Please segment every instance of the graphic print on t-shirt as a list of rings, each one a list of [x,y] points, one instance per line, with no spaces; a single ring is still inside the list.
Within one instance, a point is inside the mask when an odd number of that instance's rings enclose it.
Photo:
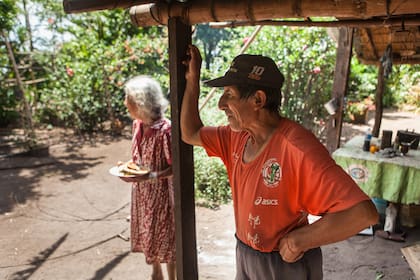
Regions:
[[[254,216],[250,213],[249,212],[249,216],[248,220],[250,224],[253,228],[254,230],[259,224],[260,226],[261,220],[260,222],[260,217],[258,216],[252,217]]]
[[[282,172],[280,164],[279,164],[275,158],[272,158],[267,160],[264,164],[262,168],[262,173],[264,184],[268,187],[272,188],[277,187],[277,186],[280,181],[282,176]]]
[[[260,242],[260,240],[257,232],[255,235],[251,235],[248,231],[247,235],[247,239],[249,244],[254,246],[255,248]]]

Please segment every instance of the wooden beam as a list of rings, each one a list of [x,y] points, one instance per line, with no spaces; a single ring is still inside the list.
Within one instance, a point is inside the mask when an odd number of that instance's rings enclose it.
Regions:
[[[378,69],[378,73],[377,82],[378,80],[377,88],[375,96],[375,120],[374,125],[372,131],[372,136],[375,137],[379,137],[379,135],[381,123],[383,112],[383,98],[385,89],[385,85],[384,68],[382,64],[383,63],[379,63]]]
[[[135,5],[139,5],[149,3],[157,2],[158,1],[142,0],[63,0],[63,8],[66,13],[76,13],[94,11],[102,10],[106,10],[120,8],[128,8]]]
[[[371,49],[374,56],[375,61],[376,60],[379,60],[379,55],[378,55],[376,47],[374,41],[372,37],[372,34],[370,29],[365,29],[365,31],[367,35],[368,39],[368,43]]]
[[[333,17],[344,19],[370,19],[376,17],[395,17],[401,15],[414,15],[420,13],[420,5],[418,0],[413,0],[399,1],[395,0],[355,1],[295,0],[248,0],[244,1],[232,0],[202,0],[200,1],[189,1],[185,3],[160,1],[154,4],[148,4],[135,6],[130,9],[132,20],[140,26],[165,25],[170,17],[180,17],[185,22],[191,24],[226,21],[237,22],[245,21],[252,22],[284,18],[290,18]],[[388,7],[391,14],[388,13]],[[295,4],[299,1],[299,5]]]
[[[339,29],[339,38],[337,51],[333,86],[332,93],[332,97],[339,101],[338,104],[339,108],[335,115],[330,116],[330,118],[327,123],[327,141],[326,145],[329,152],[331,153],[340,147],[340,141],[343,118],[344,106],[344,102],[347,91],[348,79],[350,71],[350,63],[352,54],[353,36],[354,32],[353,28],[347,28],[343,27]]]
[[[365,20],[361,19],[355,20],[345,19],[317,21],[305,20],[277,20],[245,21],[219,22],[214,22],[209,25],[213,28],[237,27],[255,25],[283,26],[304,27],[352,27],[357,28],[382,27],[393,27],[397,26],[400,27],[404,23],[405,26],[420,26],[420,19],[415,17],[411,18],[399,17],[394,17],[396,18],[388,19],[379,18],[375,19],[367,19]]]
[[[187,47],[192,41],[191,35],[192,31],[191,26],[185,24],[178,18],[171,18],[168,23],[169,33],[169,52],[170,86],[171,117],[172,123],[172,144],[173,162],[172,166],[174,174],[175,200],[176,240],[176,254],[177,276],[177,280],[193,280],[198,279],[196,242],[195,214],[194,185],[194,175],[193,152],[192,146],[186,144],[181,140],[180,125],[180,116],[182,100],[186,84],[185,77],[185,68],[181,61],[185,58]]]
[[[394,53],[393,56],[393,65],[408,64],[415,65],[420,64],[420,58],[418,57],[404,57],[404,58],[399,56]],[[373,60],[363,57],[358,54],[358,59],[364,64],[372,65],[376,65],[379,66],[380,62],[379,60]]]

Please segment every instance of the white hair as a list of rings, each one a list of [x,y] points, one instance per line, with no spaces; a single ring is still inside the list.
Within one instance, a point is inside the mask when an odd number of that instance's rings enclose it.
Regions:
[[[168,106],[168,101],[163,95],[161,87],[157,81],[149,76],[144,75],[140,75],[132,78],[125,83],[124,87],[124,91],[127,98],[135,104],[141,110],[149,117],[153,120],[161,119]]]

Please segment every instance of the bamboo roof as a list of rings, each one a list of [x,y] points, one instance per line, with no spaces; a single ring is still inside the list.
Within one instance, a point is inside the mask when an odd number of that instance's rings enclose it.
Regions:
[[[357,0],[347,1],[337,0],[333,1],[329,0],[219,0],[109,0],[63,0],[64,9],[68,13],[83,12],[108,9],[123,8],[129,8],[132,22],[137,26],[167,25],[169,17],[180,17],[184,22],[192,25],[202,23],[219,23],[218,27],[231,27],[249,25],[279,25],[302,26],[319,26],[332,27],[347,26],[355,28],[354,48],[359,59],[366,64],[378,64],[390,44],[392,51],[392,59],[394,64],[406,63],[411,64],[420,64],[420,0]]]

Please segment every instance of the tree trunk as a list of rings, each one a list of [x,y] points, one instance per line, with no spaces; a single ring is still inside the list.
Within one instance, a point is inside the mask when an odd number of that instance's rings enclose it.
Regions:
[[[378,73],[378,82],[376,94],[375,99],[375,120],[372,132],[372,136],[377,137],[379,136],[380,129],[382,116],[383,114],[383,98],[385,87],[384,68],[382,64],[382,63],[379,64]]]
[[[22,0],[25,18],[25,24],[28,37],[29,49],[29,57],[28,55],[29,61],[29,72],[31,79],[31,81],[36,81],[35,77],[33,69],[32,70],[33,64],[33,60],[32,56],[34,49],[33,42],[32,29],[31,27],[29,13],[27,9],[27,2],[26,0]],[[31,93],[31,94],[33,98],[33,104],[36,104],[38,99],[36,95],[32,92]],[[37,106],[33,106],[34,109]]]
[[[25,24],[28,37],[29,45],[29,52],[33,52],[34,48],[33,46],[32,31],[30,23],[29,12],[28,14],[26,0],[22,0],[23,4],[24,13],[25,17]]]
[[[24,107],[24,115],[23,120],[24,118],[23,124],[25,132],[25,137],[29,144],[29,148],[32,148],[33,144],[36,142],[34,128],[33,130],[32,116],[30,108],[26,98],[26,90],[21,78],[16,62],[12,47],[8,38],[8,34],[5,30],[1,30],[1,34],[4,40],[8,53],[9,58],[11,63],[16,77],[17,85],[22,94],[22,98]]]

